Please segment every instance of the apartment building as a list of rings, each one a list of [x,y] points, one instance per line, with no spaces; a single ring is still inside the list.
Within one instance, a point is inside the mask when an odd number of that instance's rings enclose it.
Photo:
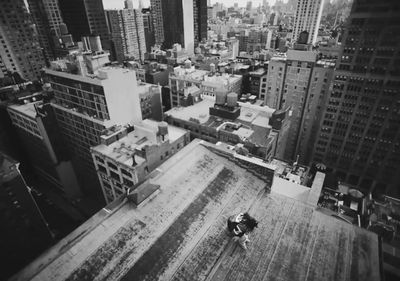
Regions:
[[[108,129],[101,137],[101,144],[91,148],[91,152],[98,176],[106,202],[109,203],[126,194],[128,190],[133,191],[137,185],[146,180],[148,175],[161,164],[183,148],[187,144],[190,142],[190,136],[188,131],[169,125],[164,122],[158,122],[146,119],[139,123],[135,123],[132,127],[125,127],[119,126]]]

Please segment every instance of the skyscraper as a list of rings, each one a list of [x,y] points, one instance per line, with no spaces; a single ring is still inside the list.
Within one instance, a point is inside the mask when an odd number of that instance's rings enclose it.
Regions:
[[[0,17],[0,63],[1,71],[4,75],[8,71],[17,72],[24,78],[30,80],[36,80],[40,74],[41,68],[45,66],[45,62],[42,50],[39,43],[37,31],[36,30],[23,0],[4,0],[1,2]]]
[[[72,37],[68,32],[68,29],[61,16],[59,5],[57,0],[28,0],[30,13],[31,13],[38,32],[40,45],[43,49],[47,62],[55,59],[58,57],[63,57],[70,49],[74,49],[77,47]]]
[[[367,1],[355,0],[353,4],[347,27],[344,34],[341,52],[337,66],[333,84],[323,117],[322,124],[314,151],[313,158],[314,163],[323,163],[333,170],[340,180],[353,184],[366,191],[373,191],[379,194],[385,193],[391,196],[400,197],[400,87],[399,46],[398,33],[400,29],[399,12],[399,6],[397,0],[387,1]]]
[[[54,0],[28,0],[29,10],[35,23],[38,32],[40,45],[41,45],[45,53],[46,59],[54,59],[54,46],[53,37],[59,36],[61,35],[60,26],[64,25],[58,5],[58,1]]]
[[[155,32],[156,32],[154,27],[153,14],[149,8],[145,8],[147,9],[142,9],[143,25],[145,37],[146,47],[147,52],[150,52],[152,47],[155,45]]]
[[[282,95],[279,105],[279,109],[286,109],[290,107],[291,112],[290,121],[290,129],[288,135],[288,141],[285,150],[285,159],[290,160],[294,160],[297,156],[298,152],[297,149],[297,145],[300,133],[302,129],[301,126],[304,116],[305,105],[309,91],[311,76],[316,60],[316,52],[306,51],[290,50],[287,52],[286,71]]]
[[[296,10],[295,21],[294,25],[292,39],[295,43],[299,38],[300,33],[304,31],[308,32],[308,37],[307,44],[315,44],[317,37],[322,13],[323,1],[325,0],[298,0]]]
[[[130,58],[144,62],[144,54],[146,51],[146,46],[145,37],[142,14],[140,10],[128,9],[126,8],[121,10],[106,10],[106,16],[112,43],[114,55],[117,60],[121,62],[126,59]]]
[[[208,20],[207,9],[207,1],[205,0],[194,0],[193,2],[194,14],[193,12],[194,30],[194,41],[196,45],[204,39],[206,40],[207,38],[207,24]]]
[[[59,0],[59,3],[63,18],[69,29],[75,41],[80,41],[82,36],[95,35],[100,36],[103,47],[108,51],[110,47],[109,36],[102,0]]]
[[[155,44],[162,46],[164,42],[164,30],[163,21],[162,4],[161,0],[150,0],[152,17],[153,21],[154,30]]]
[[[154,14],[154,27],[157,31],[156,36],[156,44],[163,42],[163,48],[171,48],[176,43],[181,44],[190,55],[194,52],[194,27],[193,12],[194,14],[193,0],[153,0],[151,3],[151,7]],[[161,26],[162,24],[163,36],[164,39],[162,41]],[[160,32],[156,29],[160,28]]]

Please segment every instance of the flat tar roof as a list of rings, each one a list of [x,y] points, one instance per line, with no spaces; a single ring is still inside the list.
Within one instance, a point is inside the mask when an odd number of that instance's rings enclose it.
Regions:
[[[160,191],[157,195],[138,208],[123,200],[111,213],[103,211],[60,242],[11,280],[214,280],[365,280],[380,280],[378,240],[377,235],[318,212],[315,208],[291,198],[265,191],[265,182],[227,157],[215,153],[195,140],[160,166],[151,183],[161,185]],[[244,251],[226,233],[226,221],[228,217],[242,211],[247,211],[259,220],[259,226],[250,236],[249,251]]]

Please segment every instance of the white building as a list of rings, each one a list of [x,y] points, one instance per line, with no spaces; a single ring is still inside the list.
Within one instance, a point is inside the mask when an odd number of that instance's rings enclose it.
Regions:
[[[133,190],[137,185],[145,180],[148,174],[190,142],[190,136],[188,131],[169,125],[164,122],[158,122],[147,119],[135,124],[134,127],[114,127],[109,129],[101,137],[101,144],[92,148],[91,151],[98,176],[106,202],[109,203],[126,193],[127,190]]]
[[[184,95],[184,89],[188,87],[195,86],[202,90],[202,95],[206,96],[215,97],[216,92],[222,92],[226,93],[233,92],[240,94],[242,79],[242,75],[232,75],[225,73],[216,72],[215,65],[212,66],[212,71],[199,70],[192,66],[190,61],[186,61],[184,66],[179,66],[174,68],[174,72],[171,72],[169,78],[169,83],[171,91],[171,107],[179,106],[181,105],[180,100]]]
[[[102,132],[115,125],[122,125],[131,124],[142,120],[139,94],[135,71],[118,67],[103,67],[99,64],[92,74],[74,74],[63,68],[46,69],[45,71],[54,91],[55,103],[51,105],[55,110],[61,133],[66,142],[72,156],[74,165],[83,188],[86,188],[87,193],[93,192],[95,197],[102,198],[89,147],[99,145]],[[73,63],[69,68],[75,69]],[[90,61],[91,57],[85,57]],[[84,62],[81,67],[85,66]]]
[[[323,0],[298,0],[296,10],[295,20],[292,37],[293,42],[297,41],[301,32],[306,31],[308,32],[308,37],[307,44],[315,44],[317,39],[318,31],[320,24],[321,16],[322,14]]]

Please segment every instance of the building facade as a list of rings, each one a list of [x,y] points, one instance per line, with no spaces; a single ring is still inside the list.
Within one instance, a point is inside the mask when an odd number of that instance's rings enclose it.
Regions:
[[[194,13],[193,0],[188,1],[182,0],[155,0],[150,2],[153,13],[154,25],[156,31],[155,38],[156,44],[162,43],[163,48],[166,49],[172,48],[173,45],[177,43],[181,44],[190,55],[194,53]]]
[[[15,104],[9,105],[7,109],[13,124],[16,129],[24,148],[27,153],[35,174],[38,178],[41,184],[61,194],[71,198],[80,196],[81,195],[78,181],[66,151],[58,133],[58,128],[53,111],[50,104],[44,104],[43,101],[34,101],[36,96],[26,96],[21,104]]]
[[[398,18],[399,8],[396,1],[360,1],[356,0],[353,4],[349,20],[349,24],[345,31],[341,51],[334,78],[333,87],[327,102],[313,157],[313,163],[323,163],[334,171],[340,180],[357,186],[367,192],[372,191],[378,194],[387,194],[394,197],[400,198],[399,176],[400,158],[400,88],[398,56],[399,42],[396,38],[400,25]]]
[[[54,91],[55,101],[52,105],[54,108],[61,133],[65,140],[69,149],[77,175],[84,193],[93,195],[97,199],[103,199],[90,152],[90,147],[100,144],[100,137],[103,131],[115,125],[125,125],[142,119],[139,96],[138,94],[136,76],[134,71],[117,67],[101,67],[96,70],[96,74],[71,74],[66,69],[54,67],[45,71]]]
[[[37,80],[40,75],[40,71],[45,65],[45,61],[43,53],[39,43],[39,39],[38,34],[24,1],[23,0],[11,1],[1,1],[0,18],[0,63],[1,73],[3,77],[8,72],[17,72],[22,77],[28,80]]]
[[[194,31],[194,43],[196,47],[200,41],[204,40],[207,40],[208,19],[207,12],[207,1],[205,0],[193,0],[193,7],[194,11],[193,13]]]
[[[281,104],[283,84],[286,72],[286,57],[273,57],[268,63],[267,79],[267,83],[265,93],[261,89],[260,99],[264,99],[265,104],[269,107],[279,109]]]
[[[305,108],[307,97],[308,97],[312,73],[316,60],[316,53],[309,51],[305,51],[289,50],[287,54],[286,67],[286,72],[284,80],[284,85],[282,91],[282,95],[281,104],[279,109],[286,109],[290,108],[290,127],[287,144],[286,144],[284,160],[295,160],[298,154],[297,145],[302,127],[301,127],[305,114],[306,116]]]
[[[58,1],[54,0],[42,0],[38,1],[28,0],[29,10],[35,23],[38,32],[40,44],[44,50],[47,61],[55,58],[55,43],[53,40],[61,36],[62,32],[66,27],[61,16],[61,12],[59,8]]]
[[[298,0],[297,4],[294,25],[292,37],[292,42],[297,42],[301,33],[305,30],[308,34],[307,44],[315,44],[316,42],[322,14],[323,0],[314,0],[310,1],[304,0]]]
[[[146,47],[147,52],[150,52],[152,47],[155,45],[155,32],[153,16],[151,9],[147,8],[149,9],[142,9],[143,25],[145,37]]]
[[[160,0],[150,0],[151,11],[152,15],[154,29],[155,33],[154,34],[155,40],[155,44],[162,46],[164,42],[165,37],[164,36],[163,15],[162,8],[162,1]]]
[[[76,42],[81,41],[81,37],[85,36],[94,35],[100,36],[102,44],[106,50],[110,50],[110,38],[103,6],[102,0],[58,0],[64,21]]]
[[[144,55],[146,51],[146,45],[142,14],[139,10],[129,9],[125,9],[121,10],[107,10],[106,13],[107,22],[111,38],[113,54],[116,59],[121,62],[127,59],[133,59],[142,62],[144,61]]]
[[[126,194],[128,190],[134,190],[136,186],[146,180],[147,176],[156,168],[190,142],[189,132],[185,130],[171,126],[164,122],[159,123],[151,120],[143,120],[143,122],[135,124],[134,127],[127,127],[113,128],[109,130],[105,134],[101,136],[101,144],[92,148],[91,151],[93,159],[102,188],[105,200],[109,203]]]

